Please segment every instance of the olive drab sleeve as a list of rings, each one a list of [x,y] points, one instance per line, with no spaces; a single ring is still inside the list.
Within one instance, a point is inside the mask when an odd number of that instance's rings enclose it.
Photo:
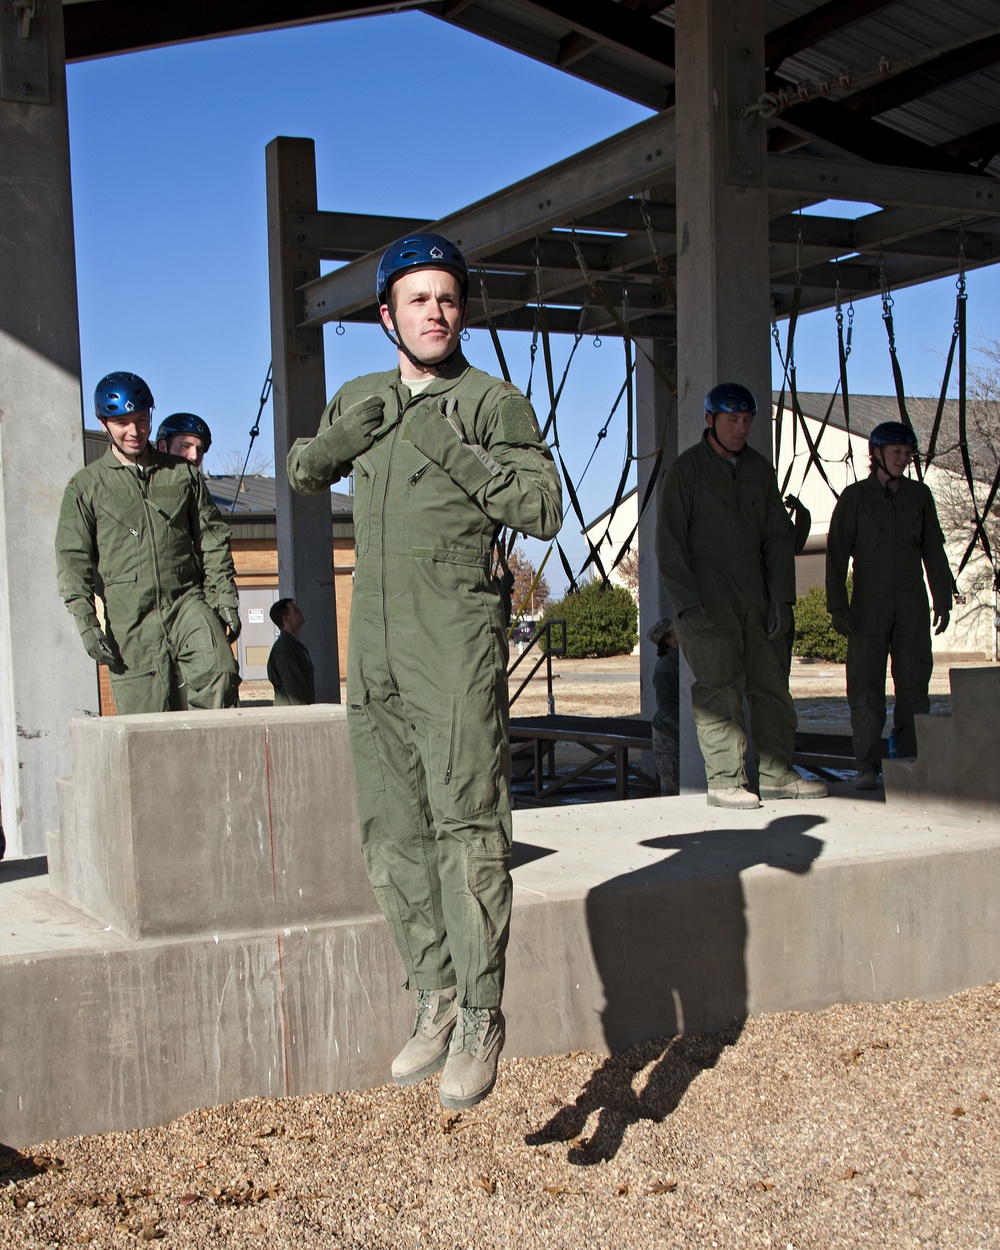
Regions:
[[[94,518],[77,489],[75,480],[71,479],[64,492],[57,526],[55,546],[59,592],[69,610],[75,618],[81,634],[96,622],[95,603],[96,580],[95,573],[97,558]]]
[[[950,612],[953,606],[954,578],[946,556],[944,537],[937,515],[933,497],[928,488],[921,548],[923,562],[931,592],[933,605],[935,613]]]
[[[767,589],[771,603],[794,603],[796,598],[794,553],[795,535],[794,527],[782,500],[773,471],[768,472],[765,531],[761,551]]]
[[[656,531],[656,553],[661,579],[668,592],[674,612],[678,616],[689,608],[699,605],[702,601],[692,567],[689,539],[689,518],[691,511],[691,484],[682,477],[674,464],[662,475]]]
[[[562,525],[562,494],[560,477],[551,452],[540,431],[530,403],[517,389],[506,386],[498,405],[497,420],[482,440],[485,449],[499,466],[484,484],[480,493],[484,510],[489,517],[499,523],[538,539],[547,540],[554,538]]]
[[[543,540],[555,537],[562,524],[561,482],[551,452],[541,435],[530,402],[514,387],[500,382],[486,404],[474,406],[460,396],[441,397],[433,408],[424,408],[408,422],[404,437],[440,468],[497,523]]]
[[[193,468],[192,475],[195,487],[192,497],[191,533],[202,562],[205,599],[216,610],[223,607],[237,609],[239,600],[235,580],[235,571],[231,549],[231,531],[212,499],[201,472]]]
[[[849,563],[856,539],[857,519],[855,504],[856,493],[844,492],[834,508],[829,528],[826,558],[826,604],[828,612],[847,611],[849,604],[846,584]]]

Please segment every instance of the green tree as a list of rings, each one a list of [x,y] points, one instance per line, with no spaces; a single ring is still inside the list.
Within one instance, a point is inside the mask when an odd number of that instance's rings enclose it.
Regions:
[[[629,591],[623,586],[602,583],[598,578],[586,583],[577,592],[568,594],[560,601],[547,607],[543,619],[566,619],[567,654],[572,658],[601,657],[631,653],[638,639],[638,609]]]
[[[805,594],[798,597],[794,607],[795,631],[794,654],[806,658],[815,658],[842,663],[846,661],[847,639],[834,630],[831,618],[826,608],[825,590],[822,585],[814,585]],[[848,590],[850,594],[850,579],[848,579]]]

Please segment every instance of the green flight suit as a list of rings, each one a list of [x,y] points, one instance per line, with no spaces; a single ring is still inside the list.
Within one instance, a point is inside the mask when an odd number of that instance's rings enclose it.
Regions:
[[[267,666],[267,676],[274,689],[274,706],[308,705],[315,702],[314,679],[314,668],[307,648],[287,630],[281,630],[270,651]]]
[[[876,770],[881,764],[881,737],[886,718],[886,664],[890,656],[895,695],[894,718],[898,756],[916,756],[917,748],[914,716],[929,713],[928,687],[933,666],[928,602],[924,577],[925,568],[936,613],[951,612],[954,584],[932,495],[927,485],[903,477],[896,491],[887,492],[874,473],[844,489],[830,521],[826,571],[827,610],[848,612],[847,688],[857,769]],[[853,588],[849,606],[846,585],[848,563],[853,558]]]
[[[111,449],[99,460],[76,473],[64,491],[56,537],[56,558],[60,593],[83,634],[96,623],[95,593],[104,601],[107,640],[120,654],[127,672],[109,675],[118,714],[235,706],[239,682],[238,668],[216,609],[226,607],[239,612],[229,528],[211,499],[200,471],[187,461],[149,447],[139,468],[121,463]]]
[[[780,496],[772,465],[749,446],[733,461],[722,458],[708,445],[708,430],[700,441],[679,456],[663,474],[655,543],[661,577],[670,597],[678,640],[694,676],[692,706],[709,789],[729,789],[746,785],[745,758],[747,740],[742,700],[747,697],[762,786],[781,786],[797,776],[791,768],[796,716],[778,649],[766,636],[770,604],[795,602],[793,529]],[[711,626],[699,632],[684,622],[683,612],[701,604]]]
[[[288,481],[301,493],[321,492],[351,470],[330,451],[331,424],[353,404],[373,394],[385,401],[384,417],[368,449],[354,460],[356,557],[348,663],[348,713],[363,850],[370,879],[398,946],[411,988],[434,989],[458,985],[459,1002],[478,1009],[500,1006],[512,891],[509,867],[511,837],[506,618],[498,582],[491,574],[491,545],[500,525],[545,539],[555,536],[562,521],[559,475],[527,400],[516,388],[472,368],[459,356],[427,389],[412,397],[396,371],[362,377],[343,386],[324,411],[316,439],[296,441],[288,456]]]

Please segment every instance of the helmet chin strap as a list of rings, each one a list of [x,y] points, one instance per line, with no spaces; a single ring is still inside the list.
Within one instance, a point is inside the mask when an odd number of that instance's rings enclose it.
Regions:
[[[739,456],[740,452],[734,452],[727,448],[722,443],[716,432],[716,424],[718,413],[713,413],[711,425],[709,426],[710,436],[722,450],[726,456],[735,458]]]
[[[391,303],[387,298],[387,305],[395,336],[385,325],[384,321],[380,317],[380,324],[386,336],[398,350],[402,352],[416,368],[425,371],[439,374],[447,368],[460,350],[460,339],[451,353],[441,361],[432,363],[420,360],[405,343],[399,330]],[[462,305],[464,324],[465,301]]]
[[[141,452],[137,455],[126,450],[114,437],[105,419],[101,419],[101,423],[113,447],[128,461],[138,466],[138,460],[145,452],[149,444],[149,439]]]

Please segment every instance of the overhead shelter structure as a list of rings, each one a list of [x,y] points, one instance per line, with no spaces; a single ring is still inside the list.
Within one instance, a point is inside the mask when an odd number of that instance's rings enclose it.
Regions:
[[[829,306],[837,299],[921,282],[995,260],[1000,216],[1000,27],[994,0],[827,0],[449,0],[372,4],[306,0],[208,0],[135,4],[128,0],[11,0],[0,16],[0,220],[0,334],[2,505],[0,509],[0,778],[4,818],[14,853],[38,852],[55,815],[55,777],[67,770],[67,720],[96,706],[96,681],[55,595],[52,543],[60,489],[83,455],[64,63],[192,40],[372,14],[418,9],[642,103],[657,112],[649,121],[437,223],[484,272],[491,310],[506,325],[531,328],[542,303],[552,332],[628,333],[640,342],[636,406],[640,455],[664,445],[667,457],[699,436],[702,396],[719,378],[737,378],[768,394],[770,316]],[[409,222],[323,212],[309,195],[310,145],[277,140],[268,152],[277,460],[290,439],[313,428],[322,403],[322,326],[330,321],[373,318],[374,254]],[[310,528],[329,521],[279,495],[288,525],[279,541],[283,576],[308,603],[314,620],[333,620],[332,583],[310,561]],[[875,203],[879,209],[854,220],[800,215],[799,209],[833,198]],[[664,610],[649,541],[641,542],[643,617]],[[470,324],[483,324],[487,312],[474,280]],[[301,199],[291,201],[288,179],[303,174]],[[321,276],[322,257],[350,263]],[[39,429],[53,453],[38,465]],[[653,460],[640,460],[640,494]],[[678,414],[666,433],[675,388]]]

